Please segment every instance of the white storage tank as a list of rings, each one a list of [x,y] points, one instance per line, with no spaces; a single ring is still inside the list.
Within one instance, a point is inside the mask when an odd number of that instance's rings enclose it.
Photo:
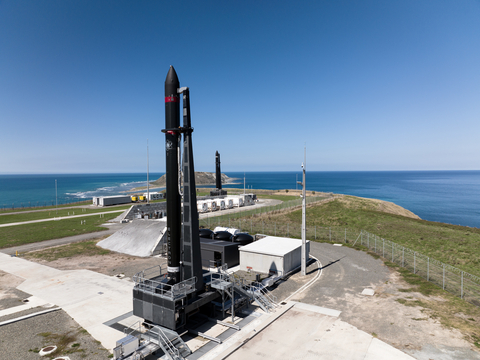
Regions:
[[[271,236],[265,238],[239,248],[240,266],[240,270],[249,271],[249,270],[266,274],[276,274],[282,276],[301,266],[301,250],[302,240]],[[306,258],[309,258],[310,243],[307,239],[306,246]]]
[[[217,232],[222,231],[226,231],[233,235],[240,233],[240,230],[238,229],[226,227],[222,227],[218,226],[212,231]]]

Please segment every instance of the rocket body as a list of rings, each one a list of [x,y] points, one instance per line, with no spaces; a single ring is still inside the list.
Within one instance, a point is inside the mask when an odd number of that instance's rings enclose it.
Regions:
[[[166,191],[167,213],[167,269],[170,282],[174,284],[180,281],[180,257],[181,235],[181,199],[179,181],[179,163],[180,121],[180,98],[178,92],[180,85],[175,69],[171,66],[167,75],[165,83],[165,128],[166,160]]]
[[[220,155],[217,150],[215,155],[216,165],[216,188],[218,189],[222,189],[221,177],[220,162]]]

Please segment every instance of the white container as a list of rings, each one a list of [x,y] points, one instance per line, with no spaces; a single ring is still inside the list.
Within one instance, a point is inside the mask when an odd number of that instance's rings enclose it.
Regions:
[[[197,208],[198,212],[203,213],[208,212],[208,204],[206,202],[202,201],[201,202],[197,202]]]
[[[225,210],[226,206],[225,204],[225,200],[219,200],[219,206],[220,210]]]
[[[217,211],[219,209],[217,205],[217,202],[214,200],[206,200],[205,202],[208,206],[208,210],[214,212],[212,211]]]
[[[266,274],[277,274],[282,276],[293,270],[301,265],[301,250],[302,240],[270,236],[265,237],[265,238],[239,248],[240,264],[240,270],[246,271],[250,270]],[[310,247],[309,240],[306,243],[306,257],[308,260]]]

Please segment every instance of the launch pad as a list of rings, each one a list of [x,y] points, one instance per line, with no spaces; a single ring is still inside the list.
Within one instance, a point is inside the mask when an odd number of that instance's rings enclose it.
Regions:
[[[194,318],[200,316],[214,318],[219,311],[224,318],[228,312],[234,323],[236,311],[255,301],[266,313],[276,308],[276,300],[262,284],[245,280],[228,271],[228,264],[222,264],[214,269],[204,270],[202,264],[196,191],[190,111],[189,89],[180,85],[175,69],[171,66],[168,72],[165,83],[165,130],[166,168],[166,196],[167,224],[166,229],[167,255],[167,267],[157,266],[140,271],[133,278],[133,314],[144,321],[124,332],[128,335],[118,341],[114,351],[114,359],[135,359],[136,355],[144,357],[160,349],[171,359],[181,359],[192,352],[179,335],[190,329]],[[221,190],[220,169],[220,156],[216,151],[217,192],[225,193]],[[183,100],[183,126],[180,126],[180,94]],[[183,142],[183,158],[180,164],[182,144]],[[183,185],[180,177],[183,170]]]

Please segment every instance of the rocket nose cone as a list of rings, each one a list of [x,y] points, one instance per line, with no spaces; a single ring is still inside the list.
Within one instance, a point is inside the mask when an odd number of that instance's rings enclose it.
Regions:
[[[178,83],[178,77],[176,72],[173,66],[170,66],[165,82],[166,83],[172,84],[173,83]]]
[[[175,70],[173,66],[170,66],[165,82],[165,96],[176,95],[177,93],[177,89],[180,87],[178,77]]]

